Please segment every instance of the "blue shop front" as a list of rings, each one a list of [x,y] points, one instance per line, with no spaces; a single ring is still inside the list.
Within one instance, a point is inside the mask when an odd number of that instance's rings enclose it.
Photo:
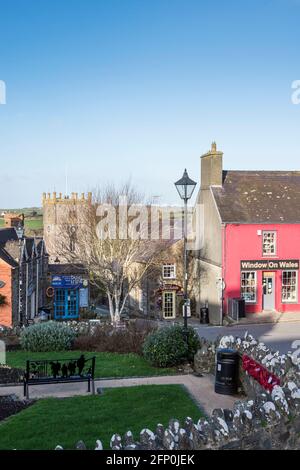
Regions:
[[[52,275],[51,286],[53,289],[53,296],[54,318],[56,320],[61,320],[78,319],[79,317],[80,309],[88,307],[89,303],[89,297],[88,280],[78,275],[58,275]]]

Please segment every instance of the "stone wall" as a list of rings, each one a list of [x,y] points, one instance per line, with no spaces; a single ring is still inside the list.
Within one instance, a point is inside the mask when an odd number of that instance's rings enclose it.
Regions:
[[[225,336],[212,343],[202,340],[202,346],[195,358],[195,365],[198,373],[210,372],[214,369],[216,348],[221,347],[237,349],[241,354],[246,354],[250,356],[280,378],[282,384],[274,386],[272,392],[267,392],[257,386],[257,383],[244,372],[241,378],[242,384],[253,397],[237,400],[232,409],[215,409],[210,417],[202,418],[195,424],[188,416],[183,423],[173,418],[165,429],[160,423],[154,432],[148,429],[142,430],[137,441],[129,430],[123,437],[115,433],[111,439],[110,446],[112,450],[191,450],[214,449],[300,449],[300,377],[299,360],[291,355],[281,355],[277,352],[273,352],[246,333],[245,338],[235,338],[231,336]],[[81,441],[76,444],[76,449],[86,449],[85,443]],[[96,443],[96,450],[102,450],[102,444],[99,439]],[[56,450],[61,450],[62,446],[57,446]]]

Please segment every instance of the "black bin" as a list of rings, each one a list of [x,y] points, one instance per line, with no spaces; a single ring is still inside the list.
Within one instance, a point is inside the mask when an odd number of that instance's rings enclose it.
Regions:
[[[219,394],[228,395],[234,395],[237,393],[238,387],[239,359],[239,355],[237,351],[232,349],[219,349],[217,352],[216,375],[215,378],[215,392]]]
[[[209,311],[208,307],[204,307],[200,308],[200,323],[203,324],[208,324],[209,322]]]

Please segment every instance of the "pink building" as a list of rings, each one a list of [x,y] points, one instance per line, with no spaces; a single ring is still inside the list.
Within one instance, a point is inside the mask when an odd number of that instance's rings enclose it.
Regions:
[[[215,143],[210,151],[201,159],[201,186],[197,202],[204,205],[204,244],[199,254],[200,270],[200,304],[208,303],[212,323],[220,324],[223,316],[231,312],[231,298],[244,298],[246,313],[258,314],[266,310],[279,312],[300,311],[299,269],[300,251],[300,172],[294,171],[223,171],[223,153],[217,151]]]
[[[223,278],[225,282],[224,296],[225,302],[223,313],[227,314],[227,298],[240,297],[245,298],[246,312],[251,313],[258,313],[264,310],[273,310],[281,312],[290,311],[300,311],[300,296],[298,279],[300,252],[300,225],[287,223],[289,224],[226,224],[222,232],[224,246],[223,253]]]

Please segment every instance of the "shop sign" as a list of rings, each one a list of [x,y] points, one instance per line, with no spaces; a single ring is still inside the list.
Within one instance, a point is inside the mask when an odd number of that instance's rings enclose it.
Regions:
[[[299,260],[242,260],[240,263],[241,270],[245,271],[246,270],[256,271],[257,270],[299,270]]]
[[[81,277],[80,276],[72,275],[54,275],[52,278],[51,285],[52,287],[59,288],[73,289],[80,288],[83,286],[83,281]]]
[[[160,288],[159,288],[157,292],[159,293],[163,291],[176,291],[178,294],[182,289],[182,287],[180,285],[174,284],[163,283]]]

